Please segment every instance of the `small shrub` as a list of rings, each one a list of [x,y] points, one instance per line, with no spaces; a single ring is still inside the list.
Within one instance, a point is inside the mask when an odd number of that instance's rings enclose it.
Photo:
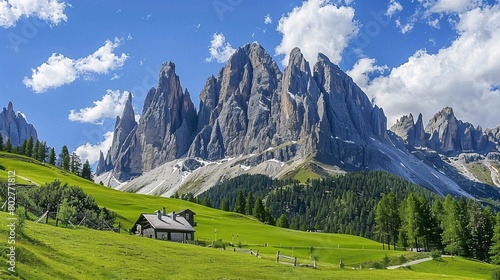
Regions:
[[[383,263],[386,268],[388,266],[390,262],[390,258],[386,255],[385,256],[383,259]]]
[[[500,269],[495,269],[492,274],[491,279],[494,280],[500,280]]]
[[[437,250],[434,250],[431,252],[431,256],[433,260],[441,260],[441,252]]]
[[[214,244],[214,248],[221,248],[225,250],[225,243],[221,242],[223,241],[219,239],[220,240],[215,241]]]
[[[406,257],[404,255],[400,255],[398,259],[399,260],[399,264],[403,264],[407,262],[408,261]]]
[[[384,268],[382,264],[378,262],[374,262],[372,266],[373,268],[378,269],[382,269]]]

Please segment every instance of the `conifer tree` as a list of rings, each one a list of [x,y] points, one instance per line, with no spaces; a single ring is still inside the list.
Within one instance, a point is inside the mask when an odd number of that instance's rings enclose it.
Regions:
[[[223,199],[221,203],[221,210],[225,211],[229,211],[229,205],[226,199]]]
[[[495,221],[494,232],[492,242],[492,246],[490,250],[491,262],[494,264],[500,265],[500,212],[498,212],[496,216]]]
[[[92,176],[92,172],[91,167],[88,160],[87,159],[83,165],[82,169],[81,176],[82,177],[85,179],[92,181],[93,180]]]
[[[27,139],[24,139],[21,149],[20,154],[25,155],[26,155],[27,147]]]
[[[265,221],[266,217],[265,209],[262,200],[259,198],[261,197],[257,197],[255,201],[253,212],[253,215],[260,221]]]
[[[35,143],[35,144],[32,151],[31,150],[32,156],[30,156],[36,160],[41,160],[38,157],[38,150],[40,145],[40,141],[38,139]]]
[[[236,203],[235,205],[234,212],[241,213],[241,214],[245,214],[245,198],[243,192],[240,190],[239,189],[236,199]]]
[[[55,165],[55,149],[53,148],[51,148],[49,155],[49,159],[48,163],[52,165]]]
[[[30,137],[27,142],[26,149],[24,152],[24,156],[25,155],[29,157],[32,157],[33,155],[33,137]]]
[[[12,153],[12,145],[10,139],[11,138],[8,138],[5,145],[5,151],[10,153],[11,151]]]
[[[46,156],[46,150],[47,148],[45,140],[44,142],[40,142],[39,146],[37,150],[38,160],[42,162],[45,162]]]
[[[253,215],[254,203],[255,205],[255,199],[251,190],[248,194],[245,206],[245,214],[248,215]]]
[[[0,151],[3,151],[4,147],[4,143],[2,134],[0,132]]]
[[[278,219],[276,222],[276,226],[278,227],[287,228],[289,227],[289,223],[288,219],[285,214],[282,214]]]

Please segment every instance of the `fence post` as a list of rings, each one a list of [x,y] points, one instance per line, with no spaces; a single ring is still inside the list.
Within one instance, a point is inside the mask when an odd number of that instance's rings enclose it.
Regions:
[[[298,265],[297,264],[297,257],[295,257],[294,260],[294,266]]]
[[[317,266],[317,262],[318,261],[314,260],[314,267],[316,270]]]
[[[280,251],[277,251],[276,258],[276,262],[279,263],[279,261]]]

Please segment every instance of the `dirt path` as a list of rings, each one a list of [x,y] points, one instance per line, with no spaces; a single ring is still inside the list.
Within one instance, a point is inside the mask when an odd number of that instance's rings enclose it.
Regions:
[[[426,258],[420,259],[414,261],[408,262],[404,264],[400,265],[392,266],[387,267],[387,269],[397,269],[403,267],[405,267],[421,263],[429,261],[430,261],[433,259],[430,257]],[[452,257],[448,255],[447,255],[443,255],[440,257]]]
[[[16,177],[18,177],[32,183],[33,184],[37,186],[39,186],[41,185],[37,183],[28,178],[21,176],[16,174]]]
[[[405,267],[421,263],[426,262],[432,260],[432,258],[430,257],[422,259],[421,259],[409,262],[406,263],[401,265],[391,266],[387,267],[387,269],[397,269],[401,267]]]

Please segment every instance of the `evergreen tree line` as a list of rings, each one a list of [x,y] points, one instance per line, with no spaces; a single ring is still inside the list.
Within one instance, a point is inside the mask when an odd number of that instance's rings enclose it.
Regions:
[[[48,211],[47,220],[50,218],[56,219],[56,223],[60,222],[64,226],[81,224],[93,228],[105,228],[113,226],[116,214],[104,207],[102,208],[96,203],[92,196],[88,195],[78,186],[68,186],[67,182],[63,185],[60,181],[56,180],[54,182],[39,186],[28,188],[19,188],[16,193],[16,199],[17,207],[24,207],[26,211],[38,216]],[[7,196],[7,183],[3,181],[0,184],[0,196],[4,201]]]
[[[272,220],[276,220],[276,225],[301,230],[313,230],[336,233],[343,233],[357,235],[373,239],[380,238],[374,232],[375,208],[382,195],[393,191],[400,201],[410,193],[414,192],[428,199],[439,196],[438,195],[389,173],[381,172],[360,172],[332,178],[308,180],[305,185],[293,180],[275,180],[263,175],[242,175],[217,185],[200,195],[198,199],[204,204],[227,211],[232,211],[244,214],[255,214],[249,212],[251,198],[262,200],[268,212],[268,224]],[[197,199],[191,194],[193,202]]]
[[[82,161],[79,156],[75,153],[70,154],[67,146],[63,146],[58,156],[56,157],[55,149],[47,146],[46,142],[37,140],[35,142],[32,137],[24,140],[22,146],[18,147],[11,144],[10,139],[7,139],[5,144],[2,136],[0,133],[0,151],[5,151],[10,153],[14,153],[27,156],[41,162],[46,163],[60,167],[75,174],[88,180],[93,180],[92,170],[90,164],[87,159],[82,165]]]
[[[433,250],[443,251],[449,254],[473,258],[483,261],[491,261],[500,265],[500,213],[495,217],[493,211],[490,206],[483,207],[478,201],[461,197],[457,200],[450,195],[443,198],[436,198],[429,200],[415,193],[411,193],[401,201],[392,192],[383,196],[376,206],[375,215],[375,232],[380,240],[390,249],[391,245],[395,248],[415,248],[428,251]]]

